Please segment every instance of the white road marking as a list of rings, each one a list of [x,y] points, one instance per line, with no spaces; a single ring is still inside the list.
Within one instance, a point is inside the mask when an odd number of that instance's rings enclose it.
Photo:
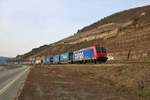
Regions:
[[[27,69],[14,78],[13,80],[3,87],[0,91],[0,95],[4,93],[10,86],[20,78],[23,74],[29,70],[29,68],[27,68]]]

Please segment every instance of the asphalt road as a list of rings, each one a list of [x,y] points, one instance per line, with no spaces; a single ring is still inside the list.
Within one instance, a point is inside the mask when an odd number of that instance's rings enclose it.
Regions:
[[[16,68],[8,70],[0,71],[0,100],[15,100],[20,91],[21,86],[22,87],[25,80],[30,70],[30,67],[28,66],[23,66],[19,68]]]

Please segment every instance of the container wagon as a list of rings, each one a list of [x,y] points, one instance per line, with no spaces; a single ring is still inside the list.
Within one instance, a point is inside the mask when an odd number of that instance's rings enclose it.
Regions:
[[[49,56],[45,56],[47,57],[44,57],[43,62],[43,64],[52,64],[53,62],[53,57]]]
[[[42,62],[43,60],[43,64],[46,64],[46,60],[47,62],[46,57],[43,57]]]
[[[90,47],[78,50],[73,52],[73,62],[80,62],[81,63],[92,62],[96,63],[97,61],[100,62],[106,62],[107,61],[107,57],[106,50],[104,47],[96,46],[92,46]]]
[[[60,55],[60,63],[72,63],[73,61],[73,52],[67,52]]]
[[[49,64],[50,60],[49,62],[49,56],[45,56],[43,59],[43,64]]]
[[[53,64],[60,64],[60,55],[55,55],[57,56],[53,56]]]
[[[50,59],[50,64],[53,64],[53,57],[52,56],[48,59]]]

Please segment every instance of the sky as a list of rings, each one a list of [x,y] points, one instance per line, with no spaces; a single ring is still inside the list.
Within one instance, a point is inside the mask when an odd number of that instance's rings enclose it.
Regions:
[[[150,0],[0,0],[0,56],[14,57],[19,54],[23,54],[27,52],[28,52],[34,48],[41,46],[45,44],[49,44],[57,41],[74,34],[78,30],[99,20],[102,18],[112,14],[116,12],[132,8],[148,5],[150,5]]]

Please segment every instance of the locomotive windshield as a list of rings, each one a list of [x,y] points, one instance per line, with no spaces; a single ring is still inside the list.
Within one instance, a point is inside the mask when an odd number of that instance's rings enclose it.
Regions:
[[[106,52],[106,49],[103,47],[97,47],[96,50],[98,52]]]

